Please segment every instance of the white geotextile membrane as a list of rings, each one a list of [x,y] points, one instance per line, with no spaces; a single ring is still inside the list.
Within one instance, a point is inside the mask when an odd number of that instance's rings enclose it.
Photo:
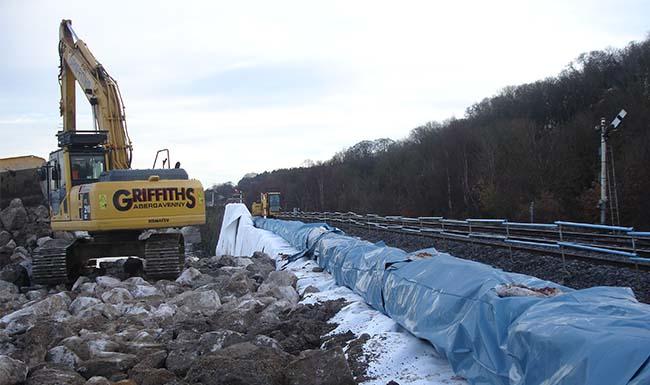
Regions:
[[[300,302],[307,304],[344,298],[348,304],[330,320],[339,326],[329,334],[341,334],[350,331],[357,336],[367,333],[370,337],[363,348],[369,364],[366,376],[372,379],[362,383],[369,385],[385,385],[390,379],[402,385],[468,385],[465,380],[455,376],[448,362],[437,354],[432,345],[415,337],[387,316],[367,305],[362,298],[347,288],[336,285],[334,278],[328,272],[313,272],[318,264],[313,260],[300,259],[287,265],[284,269],[294,273],[298,277],[297,289],[301,295],[308,286],[316,287],[320,292],[306,294]],[[299,252],[283,239],[274,233],[254,227],[251,215],[244,204],[229,204],[226,208],[215,255],[250,256],[256,251],[262,251],[275,259],[277,267],[282,262],[282,256],[292,255]]]
[[[245,256],[250,257],[254,252],[259,251],[264,252],[276,260],[281,254],[288,255],[292,255],[298,252],[295,248],[288,244],[285,240],[271,232],[254,227],[251,215],[247,208],[244,204],[228,204],[226,207],[215,255]]]

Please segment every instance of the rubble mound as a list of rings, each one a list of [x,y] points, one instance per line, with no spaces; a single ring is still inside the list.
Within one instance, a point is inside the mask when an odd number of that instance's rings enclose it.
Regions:
[[[25,207],[20,199],[16,198],[12,200],[8,206],[0,211],[0,280],[14,284],[20,287],[30,285],[30,279],[32,260],[32,253],[35,248],[54,238],[68,236],[63,233],[53,233],[49,226],[49,211],[45,206]],[[0,287],[0,293],[6,288],[3,283]],[[3,294],[0,294],[0,300],[4,299]],[[0,304],[0,311],[5,310]]]
[[[341,347],[336,345],[323,349],[325,335],[337,326],[326,322],[345,305],[342,300],[310,305],[300,304],[296,287],[296,278],[292,273],[275,270],[273,261],[261,252],[249,257],[224,257],[189,258],[179,279],[150,282],[138,276],[125,279],[116,276],[80,277],[71,288],[21,288],[12,281],[0,280],[0,385],[31,384],[128,384],[132,385],[197,384],[354,384],[353,376]],[[11,234],[11,240],[20,239],[18,235]],[[316,381],[314,373],[322,373]]]

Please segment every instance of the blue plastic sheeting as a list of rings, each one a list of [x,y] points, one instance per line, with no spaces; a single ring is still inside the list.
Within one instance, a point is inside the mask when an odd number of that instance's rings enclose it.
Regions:
[[[363,297],[366,302],[376,309],[385,313],[383,297],[383,283],[386,267],[393,263],[407,261],[409,257],[403,250],[352,238],[338,234],[322,237],[316,250],[319,265],[332,274],[338,284],[350,288]]]
[[[529,276],[505,272],[480,263],[456,258],[430,248],[412,253],[346,236],[325,224],[305,224],[301,222],[256,218],[255,225],[280,235],[305,256],[317,258],[319,265],[331,273],[339,284],[351,288],[372,306],[388,315],[413,334],[430,342],[440,354],[446,356],[455,372],[475,385],[650,385],[650,306],[638,303],[630,289],[606,287],[575,290]],[[564,294],[552,297],[518,296],[501,298],[495,288],[507,284],[523,285],[534,288],[551,287],[560,289]]]
[[[386,311],[394,320],[403,325],[409,325],[408,329],[415,335],[431,342],[439,352],[447,357],[455,372],[464,376],[477,384],[509,384],[509,372],[513,362],[508,353],[501,348],[508,336],[508,329],[520,314],[539,299],[535,297],[517,297],[499,298],[495,291],[495,286],[509,284],[523,284],[530,287],[560,286],[528,276],[504,272],[480,263],[462,260],[443,254],[437,254],[435,258],[393,265],[388,270],[384,280],[384,294]],[[571,291],[565,287],[562,291]]]
[[[540,384],[547,379],[562,376],[563,384],[650,384],[649,346],[650,340],[648,305],[637,303],[630,289],[624,288],[595,287],[576,291],[539,302],[527,309],[510,327],[507,341],[507,351],[515,357],[513,372],[522,376],[526,384]],[[539,352],[544,354],[530,354]]]

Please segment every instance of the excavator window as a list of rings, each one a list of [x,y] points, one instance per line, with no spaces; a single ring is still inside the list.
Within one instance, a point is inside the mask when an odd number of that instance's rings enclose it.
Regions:
[[[100,174],[105,170],[104,158],[104,154],[71,154],[70,158],[71,166],[71,174],[72,184],[76,185],[95,182],[99,179]]]
[[[49,200],[53,215],[58,215],[59,213],[61,203],[68,204],[65,201],[66,187],[65,183],[64,159],[62,150],[58,150],[51,153],[49,162],[50,168],[49,175],[47,175],[47,183],[49,183]]]

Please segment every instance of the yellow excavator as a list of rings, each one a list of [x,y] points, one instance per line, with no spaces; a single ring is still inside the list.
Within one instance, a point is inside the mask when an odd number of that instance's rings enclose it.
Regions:
[[[200,181],[189,178],[184,169],[178,168],[146,169],[142,170],[131,169],[132,146],[128,135],[123,102],[117,83],[94,57],[84,42],[77,37],[69,20],[62,20],[59,31],[60,81],[61,90],[60,113],[63,118],[63,130],[57,133],[59,149],[51,153],[41,173],[51,211],[51,226],[53,231],[87,231],[89,236],[77,238],[70,243],[50,242],[37,250],[33,259],[33,281],[42,284],[56,284],[70,282],[92,258],[134,256],[142,259],[145,274],[152,279],[175,278],[181,272],[184,262],[184,243],[182,233],[160,229],[205,224],[204,192]],[[75,91],[77,82],[92,108],[93,129],[77,129]]]
[[[278,215],[281,211],[280,198],[280,192],[264,192],[260,194],[260,202],[252,202],[251,213],[253,216],[274,217]]]

